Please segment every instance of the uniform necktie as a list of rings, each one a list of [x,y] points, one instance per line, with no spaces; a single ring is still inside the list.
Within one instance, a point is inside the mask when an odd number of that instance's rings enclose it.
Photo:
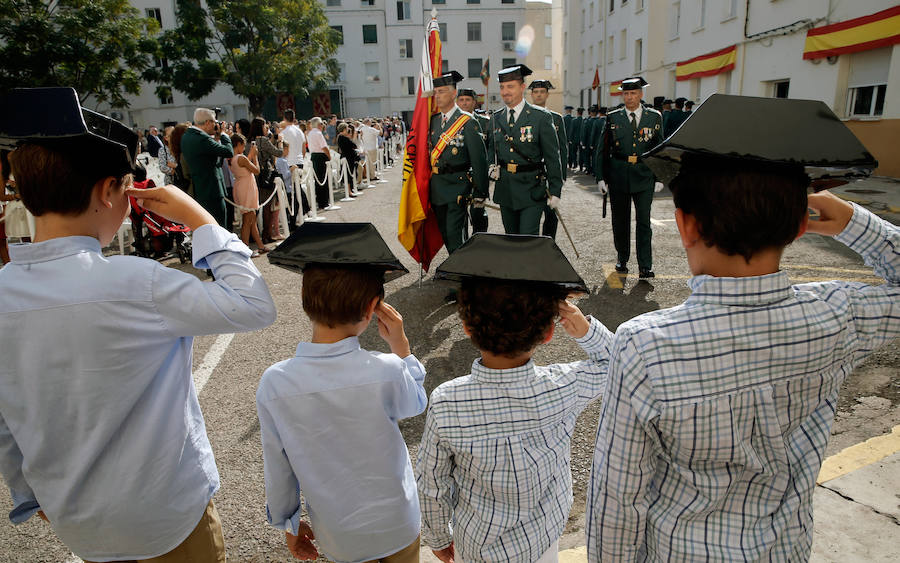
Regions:
[[[509,120],[508,124],[511,129],[514,126],[515,122],[515,110],[510,108],[509,113]]]
[[[446,124],[448,120],[448,118],[446,114],[442,114],[442,126],[443,128]]]
[[[637,129],[636,116],[634,112],[631,112],[630,114],[631,120],[631,124],[634,130],[636,130]]]

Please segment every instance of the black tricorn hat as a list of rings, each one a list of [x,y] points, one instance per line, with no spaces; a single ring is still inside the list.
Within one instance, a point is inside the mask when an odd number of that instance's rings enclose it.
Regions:
[[[442,74],[442,76],[437,78],[433,79],[433,87],[444,86],[455,86],[455,84],[463,80],[464,78],[460,73],[454,70]]]
[[[86,155],[90,158],[114,159],[120,165],[123,173],[135,171],[139,142],[137,134],[119,121],[80,106],[78,96],[74,88],[62,87],[12,89],[0,97],[0,148],[13,150],[21,143],[27,142],[45,145],[76,155]]]
[[[529,89],[540,88],[551,89],[555,88],[549,80],[534,80],[528,87]]]
[[[476,233],[438,267],[435,274],[436,279],[456,281],[473,278],[490,279],[513,282],[547,283],[576,292],[588,292],[587,286],[552,238],[546,236],[528,235],[510,235],[491,233]]]
[[[534,72],[530,68],[523,64],[517,64],[512,66],[504,68],[498,72],[498,78],[499,82],[504,82],[514,80],[523,80]]]
[[[476,93],[474,89],[466,88],[459,88],[457,92],[457,97],[468,96],[474,99],[478,99]]]
[[[642,89],[644,87],[650,84],[641,77],[631,77],[623,80],[618,88],[619,91],[636,90]]]
[[[270,263],[300,273],[309,265],[319,265],[370,268],[385,271],[387,279],[394,279],[408,271],[390,250],[385,241],[371,223],[326,223],[306,222],[301,225],[283,242],[267,255]]]
[[[565,107],[564,105],[564,110],[573,110],[574,108],[574,107],[570,105],[566,105]]]
[[[824,102],[813,100],[783,99],[714,94],[701,104],[676,132],[655,148],[644,154],[645,161],[660,181],[668,184],[679,172],[682,157],[686,154],[767,164],[800,164],[813,181],[813,186],[829,182],[831,186],[869,175],[879,164],[858,139]]]

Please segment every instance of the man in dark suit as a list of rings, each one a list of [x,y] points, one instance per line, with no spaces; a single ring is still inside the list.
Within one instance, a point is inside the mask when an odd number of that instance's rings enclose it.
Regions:
[[[458,88],[456,100],[457,105],[463,112],[472,114],[478,124],[483,142],[486,138],[490,118],[486,115],[475,111],[477,96],[473,89],[465,88]],[[489,224],[486,210],[481,204],[470,206],[469,210],[472,232],[487,232]]]
[[[429,199],[445,244],[450,254],[462,245],[466,237],[464,221],[470,196],[477,203],[483,204],[488,195],[488,186],[486,152],[479,125],[473,115],[462,111],[456,104],[457,89],[455,84],[464,78],[456,71],[451,71],[433,80],[435,101],[439,111],[430,119],[429,146],[431,153],[432,174],[430,182]]]
[[[640,279],[653,278],[650,215],[653,194],[662,190],[662,186],[640,156],[663,141],[663,126],[661,112],[641,104],[643,89],[648,84],[642,77],[625,79],[619,87],[623,95],[624,107],[609,113],[595,158],[595,174],[600,192],[605,195],[608,191],[610,200],[614,243],[617,254],[616,272],[626,273],[630,252],[631,207],[634,203],[636,217],[636,247]]]
[[[557,133],[550,113],[527,103],[524,98],[525,86],[524,79],[533,72],[527,66],[519,64],[499,71],[500,93],[505,105],[503,110],[495,112],[491,117],[488,152],[493,160],[496,155],[497,165],[492,176],[496,180],[493,197],[495,202],[501,206],[501,216],[506,233],[538,235],[545,204],[554,209],[558,206],[562,184],[562,171]]]
[[[568,164],[570,168],[577,169],[579,162],[578,158],[579,154],[580,144],[584,118],[583,119],[584,110],[583,106],[577,109],[577,117],[573,118],[571,124],[571,128],[567,128],[568,142]]]
[[[163,147],[163,141],[159,136],[159,132],[156,126],[151,126],[149,130],[148,140],[147,138],[148,146],[147,151],[153,158],[158,158],[158,153]]]
[[[218,224],[227,230],[232,227],[226,213],[224,181],[220,159],[233,157],[233,150],[229,137],[220,131],[213,110],[205,108],[197,108],[194,113],[194,125],[185,131],[181,141],[181,151],[191,175],[195,198],[216,220]]]

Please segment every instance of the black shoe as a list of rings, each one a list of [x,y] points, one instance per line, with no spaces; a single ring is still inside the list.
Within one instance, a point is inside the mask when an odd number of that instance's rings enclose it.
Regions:
[[[616,272],[621,273],[628,273],[628,269],[626,265],[620,262],[616,262],[615,268]]]
[[[445,294],[444,301],[447,303],[453,303],[457,302],[457,292],[455,289],[450,291],[446,296]]]
[[[641,279],[645,279],[654,278],[655,276],[654,272],[652,270],[648,269],[640,268],[639,273],[639,278]]]

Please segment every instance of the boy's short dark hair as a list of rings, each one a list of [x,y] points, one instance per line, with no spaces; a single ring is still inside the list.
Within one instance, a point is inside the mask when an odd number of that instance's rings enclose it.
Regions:
[[[84,150],[72,150],[71,143],[58,145],[46,144],[24,143],[9,155],[12,171],[16,181],[16,187],[26,208],[35,216],[41,216],[48,212],[72,216],[78,215],[88,210],[93,189],[97,182],[109,177],[115,177],[121,186],[129,174],[122,171],[121,165],[116,164],[122,158],[112,150],[98,149],[90,154],[84,154]]]
[[[302,289],[302,307],[312,321],[333,328],[339,325],[357,323],[363,319],[367,308],[373,298],[384,299],[384,271],[373,268],[318,265],[306,266],[303,272]]]
[[[784,248],[795,239],[807,209],[807,191],[810,181],[802,166],[770,163],[760,164],[751,161],[684,154],[679,173],[670,185],[675,206],[696,218],[701,236],[707,245],[716,247],[728,255],[742,255],[748,263],[754,254],[764,249]]]
[[[468,279],[463,281],[457,298],[460,318],[467,327],[473,342],[480,350],[506,357],[513,357],[531,350],[541,342],[557,317],[559,301],[566,298],[569,291],[551,284],[531,282],[505,282],[498,280]]]

